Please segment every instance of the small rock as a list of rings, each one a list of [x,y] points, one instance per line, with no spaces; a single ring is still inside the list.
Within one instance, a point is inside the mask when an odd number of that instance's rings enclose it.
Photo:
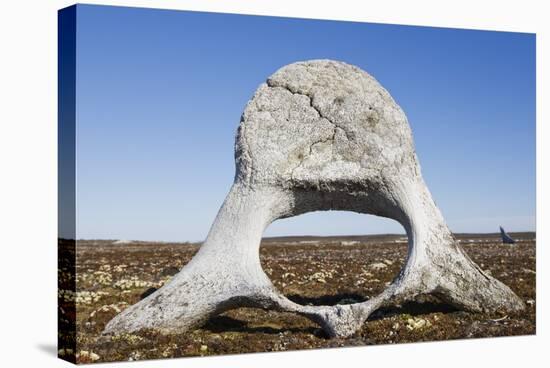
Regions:
[[[128,359],[128,361],[136,361],[141,360],[142,356],[142,354],[138,351],[132,351]]]
[[[407,326],[406,324],[407,329],[411,331],[417,329],[421,329],[426,327],[430,327],[431,325],[430,321],[425,319],[412,317],[414,318],[409,318],[407,321]]]
[[[387,268],[387,265],[384,263],[380,262],[378,263],[374,263],[370,265],[369,264],[369,268],[376,270],[379,270]]]

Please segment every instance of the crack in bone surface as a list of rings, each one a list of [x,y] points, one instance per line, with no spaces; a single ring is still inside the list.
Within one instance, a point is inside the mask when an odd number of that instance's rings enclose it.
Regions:
[[[320,118],[325,119],[336,127],[334,128],[340,128],[345,134],[347,139],[350,140],[347,130],[331,119],[323,114],[319,108],[314,105],[313,101],[314,97],[310,94],[300,92],[293,90],[287,85],[279,84],[270,79],[269,78],[266,82],[267,85],[272,88],[282,88],[286,90],[295,95],[300,95],[305,96],[309,99],[309,103],[310,107],[316,111]]]

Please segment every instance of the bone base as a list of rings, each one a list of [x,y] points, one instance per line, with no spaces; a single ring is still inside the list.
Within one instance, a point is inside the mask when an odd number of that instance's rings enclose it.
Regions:
[[[359,330],[370,314],[382,305],[391,303],[393,299],[406,300],[420,294],[433,294],[460,309],[478,312],[521,310],[524,304],[508,287],[484,273],[465,255],[444,224],[437,223],[428,228],[420,224],[405,224],[409,237],[410,252],[406,266],[390,286],[381,294],[362,303],[331,306],[304,306],[294,303],[278,292],[262,269],[259,260],[259,245],[264,228],[280,214],[281,203],[287,203],[286,197],[291,194],[269,190],[261,191],[248,189],[244,186],[235,184],[221,210],[205,243],[189,264],[164,287],[116,316],[106,327],[104,333],[134,332],[146,328],[155,328],[167,333],[184,331],[198,327],[213,316],[228,310],[241,307],[253,307],[298,313],[319,324],[330,337],[346,337]],[[438,221],[440,215],[435,206],[427,206],[424,221]],[[419,229],[439,229],[438,233],[430,231],[423,233]]]

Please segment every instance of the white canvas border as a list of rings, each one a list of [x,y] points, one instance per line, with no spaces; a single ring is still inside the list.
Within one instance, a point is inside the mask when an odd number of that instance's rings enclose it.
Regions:
[[[72,3],[68,1],[49,0],[45,1],[6,1],[1,3],[0,41],[0,89],[1,93],[0,146],[1,167],[0,206],[2,239],[1,260],[2,300],[0,304],[1,332],[1,365],[6,367],[24,365],[46,367],[67,365],[55,357],[56,327],[56,274],[57,202],[56,198],[57,82],[57,10]],[[132,367],[172,367],[183,365],[190,367],[228,366],[249,367],[313,366],[328,367],[347,365],[407,365],[429,367],[497,366],[501,367],[524,366],[537,367],[545,364],[543,347],[550,334],[545,310],[549,310],[548,289],[548,232],[544,226],[548,221],[548,196],[542,188],[548,187],[548,142],[548,108],[542,101],[548,101],[548,75],[542,67],[548,64],[548,30],[544,2],[527,0],[508,3],[493,1],[390,1],[369,3],[361,1],[309,1],[287,0],[251,1],[116,1],[105,0],[86,3],[268,15],[466,28],[529,32],[537,32],[537,223],[537,322],[537,336],[471,340],[277,353],[250,354],[204,358],[162,360],[132,363]],[[131,366],[127,363],[116,363],[118,367]]]

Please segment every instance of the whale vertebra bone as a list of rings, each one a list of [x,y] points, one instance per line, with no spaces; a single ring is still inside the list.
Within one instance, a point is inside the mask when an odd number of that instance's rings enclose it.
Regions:
[[[451,233],[422,178],[410,128],[406,116],[387,91],[371,76],[355,66],[328,60],[316,60],[286,65],[261,84],[245,108],[236,137],[236,173],[234,183],[213,224],[205,241],[193,259],[167,284],[149,296],[123,311],[107,324],[104,333],[132,332],[145,328],[153,328],[166,332],[182,332],[199,326],[214,315],[239,307],[254,307],[299,313],[318,323],[329,336],[347,337],[358,330],[374,310],[393,301],[410,299],[420,294],[432,294],[460,309],[478,312],[515,311],[524,309],[524,303],[508,287],[482,271],[464,252]],[[260,266],[259,248],[263,230],[275,220],[317,210],[345,210],[391,218],[397,221],[405,228],[408,238],[408,256],[403,268],[391,284],[380,294],[360,303],[330,306],[304,306],[290,301],[275,288]]]

